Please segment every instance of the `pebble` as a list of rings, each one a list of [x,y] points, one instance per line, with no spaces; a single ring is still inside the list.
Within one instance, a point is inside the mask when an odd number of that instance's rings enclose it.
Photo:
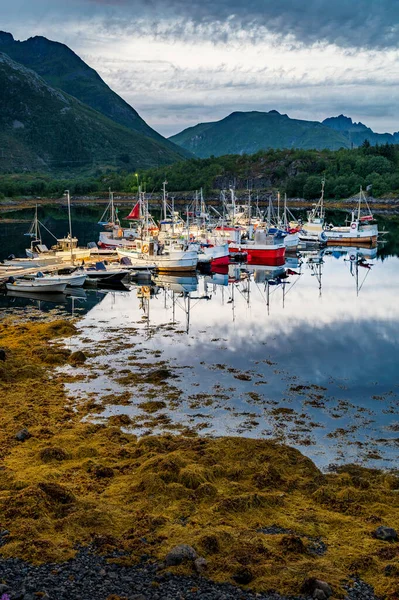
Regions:
[[[31,436],[31,435],[28,429],[24,428],[22,430],[18,431],[15,437],[16,440],[22,442],[30,438]]]
[[[315,600],[310,596],[299,595],[290,597],[272,592],[255,594],[231,584],[218,584],[198,575],[184,576],[166,573],[160,577],[159,565],[146,562],[127,567],[113,563],[108,563],[105,557],[93,553],[89,547],[79,551],[73,559],[59,564],[52,563],[39,566],[34,566],[18,559],[0,559],[0,581],[4,582],[4,593],[8,594],[11,600],[36,600],[40,598],[47,600],[105,600],[112,595],[124,597],[128,600],[199,600]],[[372,588],[356,578],[352,587],[348,589],[346,600],[377,600]]]

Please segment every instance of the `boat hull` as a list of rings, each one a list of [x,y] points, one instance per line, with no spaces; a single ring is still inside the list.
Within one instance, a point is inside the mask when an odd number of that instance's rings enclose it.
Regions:
[[[337,235],[333,237],[328,236],[327,241],[327,246],[333,246],[337,245],[342,246],[356,246],[371,247],[377,245],[377,235],[370,236],[364,237],[366,236],[353,237],[355,236],[347,237]]]
[[[198,254],[194,251],[190,251],[174,252],[170,254],[152,256],[140,254],[126,250],[118,249],[118,255],[122,257],[129,257],[131,264],[134,268],[144,268],[155,269],[161,272],[180,272],[195,271],[198,261]]]
[[[237,246],[232,243],[229,247],[230,253],[247,252],[247,262],[253,264],[275,266],[282,266],[285,262],[285,244],[265,246],[257,245],[245,245]]]
[[[46,282],[40,283],[36,281],[26,282],[16,281],[13,283],[6,283],[6,289],[10,291],[27,292],[40,292],[41,294],[46,293],[64,293],[67,284],[61,283],[50,283]]]

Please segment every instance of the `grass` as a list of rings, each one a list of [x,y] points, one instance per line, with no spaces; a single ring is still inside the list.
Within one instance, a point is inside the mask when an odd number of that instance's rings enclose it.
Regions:
[[[69,354],[56,338],[74,334],[75,327],[69,322],[13,324],[4,320],[0,326],[0,347],[6,350],[7,360],[0,363],[0,460],[0,528],[9,530],[10,534],[1,550],[3,557],[20,557],[35,563],[64,560],[74,555],[77,545],[92,543],[101,551],[116,548],[125,551],[124,563],[136,562],[143,553],[160,561],[175,544],[188,543],[208,560],[208,576],[217,581],[234,581],[260,591],[275,589],[282,593],[297,593],[307,577],[317,577],[329,582],[337,599],[344,596],[342,585],[355,572],[371,584],[382,598],[397,599],[399,564],[399,544],[383,542],[372,537],[373,530],[381,523],[399,529],[399,478],[392,474],[356,466],[341,467],[336,473],[323,474],[297,450],[270,441],[240,438],[203,439],[195,435],[170,435],[137,437],[124,431],[128,423],[115,418],[102,425],[83,421],[89,410],[87,404],[67,400],[61,378],[54,366],[69,361]],[[310,553],[308,539],[322,539],[328,550],[321,556]],[[260,531],[272,524],[292,533],[268,535]],[[32,436],[23,443],[16,441],[15,434],[26,426]],[[175,572],[187,572],[191,566],[172,567]],[[162,407],[150,403],[149,412]]]

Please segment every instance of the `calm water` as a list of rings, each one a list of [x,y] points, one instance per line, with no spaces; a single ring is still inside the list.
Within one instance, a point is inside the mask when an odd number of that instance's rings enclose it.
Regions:
[[[365,261],[370,268],[357,266],[356,252],[338,248],[324,253],[305,253],[290,263],[293,274],[283,281],[263,268],[248,272],[246,268],[231,267],[228,274],[211,276],[156,278],[152,286],[133,286],[126,292],[87,291],[82,297],[68,298],[61,304],[0,296],[0,308],[4,314],[14,310],[75,312],[81,314],[80,335],[68,342],[73,349],[82,347],[91,354],[89,378],[68,385],[73,394],[84,397],[89,394],[99,400],[112,393],[131,392],[131,400],[126,406],[108,404],[98,418],[124,413],[134,418],[137,432],[172,430],[177,426],[195,428],[205,435],[239,435],[276,438],[297,447],[323,467],[331,463],[355,461],[377,466],[397,467],[399,443],[399,380],[398,376],[399,324],[399,260],[396,250],[397,221],[384,220],[379,225],[391,231],[388,243],[374,254],[365,252]],[[171,363],[178,378],[172,382],[177,392],[172,400],[165,396],[164,424],[150,422],[138,405],[146,398],[146,386],[120,385],[120,370],[138,370],[140,363],[152,364],[156,359]],[[4,255],[23,249],[27,239],[18,240],[17,234],[26,231],[26,224],[0,225],[0,244]],[[98,231],[94,224],[99,215],[82,213],[74,229],[83,242],[95,240]],[[66,233],[65,221],[50,213],[46,224],[59,235]]]

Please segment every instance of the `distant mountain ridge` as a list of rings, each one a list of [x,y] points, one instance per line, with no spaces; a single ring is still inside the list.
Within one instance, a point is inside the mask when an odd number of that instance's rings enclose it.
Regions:
[[[229,154],[253,154],[260,150],[297,148],[298,149],[327,149],[336,150],[361,145],[367,138],[372,145],[378,143],[399,143],[399,133],[393,134],[377,134],[367,127],[360,123],[353,123],[352,119],[342,116],[327,119],[322,122],[292,119],[285,114],[281,114],[275,110],[268,112],[235,112],[217,122],[202,123],[184,130],[169,139],[199,157],[204,158]]]
[[[356,146],[361,146],[367,138],[371,145],[382,144],[399,144],[399,131],[392,134],[388,133],[377,133],[367,126],[360,122],[356,123],[352,121],[352,119],[341,114],[340,116],[327,118],[322,122],[323,125],[340,132],[346,137],[351,145]]]
[[[51,86],[34,71],[14,61],[6,54],[0,52],[0,171],[39,171],[66,167],[70,170],[99,165],[125,166],[129,165],[132,169],[172,163],[181,159],[181,155],[162,145],[156,140],[118,124],[68,94]]]

